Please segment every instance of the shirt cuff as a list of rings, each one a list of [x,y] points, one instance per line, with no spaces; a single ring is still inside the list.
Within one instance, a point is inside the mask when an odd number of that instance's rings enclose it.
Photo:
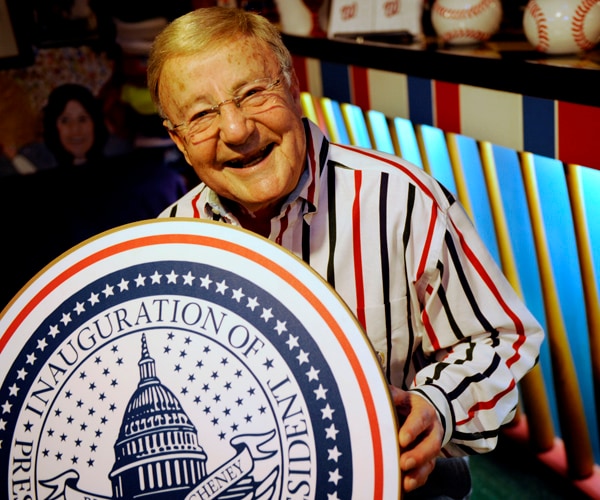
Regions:
[[[425,385],[410,389],[411,391],[427,400],[436,410],[441,423],[444,430],[444,434],[442,442],[442,448],[450,441],[455,425],[454,415],[452,409],[444,392],[439,388],[433,385]]]

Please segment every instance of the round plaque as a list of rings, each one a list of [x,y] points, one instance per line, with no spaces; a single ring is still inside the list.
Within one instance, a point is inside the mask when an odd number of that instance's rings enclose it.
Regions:
[[[71,249],[32,279],[4,310],[0,319],[0,457],[4,478],[2,498],[177,499],[397,499],[400,495],[399,458],[396,417],[378,360],[358,322],[331,287],[303,262],[281,247],[248,231],[217,223],[182,218],[137,222],[101,234]]]

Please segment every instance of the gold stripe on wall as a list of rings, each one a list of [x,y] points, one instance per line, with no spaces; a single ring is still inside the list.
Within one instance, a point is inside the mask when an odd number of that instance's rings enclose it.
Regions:
[[[455,133],[445,132],[445,136],[448,152],[456,186],[458,199],[471,219],[474,220],[473,214],[473,210],[464,173],[464,170],[460,154],[457,138]]]
[[[547,337],[550,349],[554,382],[561,432],[567,456],[567,462],[570,476],[576,479],[588,478],[593,472],[594,462],[589,433],[587,427],[582,399],[566,330],[561,310],[560,300],[556,288],[544,226],[541,205],[537,188],[533,154],[520,152],[519,154],[532,229],[540,275],[547,326]]]
[[[571,164],[565,164],[566,179],[574,225],[577,248],[579,260],[587,321],[595,399],[596,419],[600,431],[600,305],[595,274],[590,240],[585,210],[585,202],[581,184],[580,171],[582,167]]]
[[[519,295],[523,297],[521,283],[511,242],[511,237],[504,209],[492,145],[486,141],[478,141],[478,145],[483,172],[488,194],[502,269],[508,280]],[[545,384],[541,367],[538,363],[521,381],[521,399],[528,424],[531,445],[536,452],[548,451],[553,447],[555,435]]]

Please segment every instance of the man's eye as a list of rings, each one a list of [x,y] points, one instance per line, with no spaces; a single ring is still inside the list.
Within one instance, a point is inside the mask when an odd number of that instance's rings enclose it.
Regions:
[[[208,109],[195,113],[192,117],[190,121],[191,122],[197,121],[207,117],[214,113],[214,110]]]
[[[245,91],[242,96],[242,100],[252,97],[263,92],[266,89],[263,87],[255,87]]]
[[[189,122],[190,126],[206,124],[211,122],[214,117],[217,113],[217,111],[212,109],[208,109],[197,112],[193,115]]]

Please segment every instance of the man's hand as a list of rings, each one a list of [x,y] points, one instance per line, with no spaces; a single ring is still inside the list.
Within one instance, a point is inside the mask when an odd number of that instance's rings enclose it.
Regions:
[[[400,462],[403,490],[409,492],[425,484],[435,465],[435,460],[440,454],[444,431],[435,409],[430,403],[420,396],[390,385],[392,401],[397,411],[401,425],[399,432],[399,442],[401,451]]]

